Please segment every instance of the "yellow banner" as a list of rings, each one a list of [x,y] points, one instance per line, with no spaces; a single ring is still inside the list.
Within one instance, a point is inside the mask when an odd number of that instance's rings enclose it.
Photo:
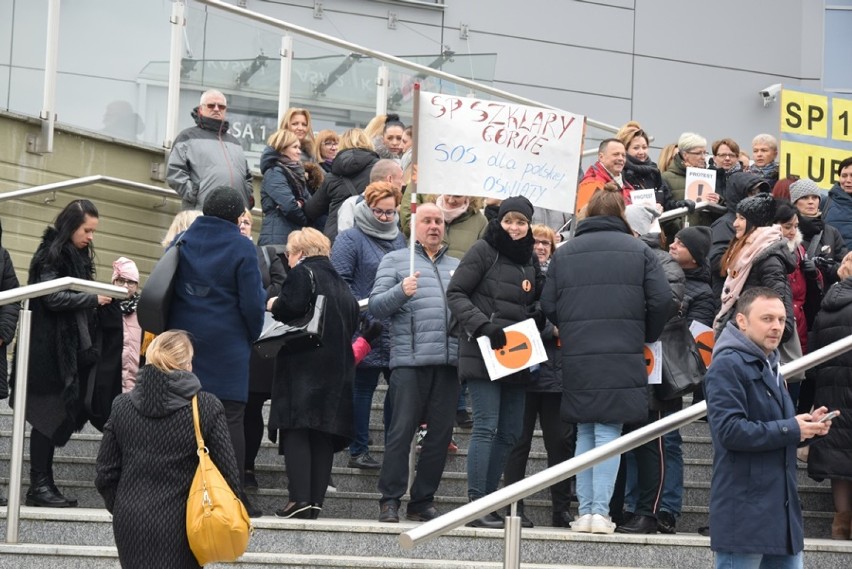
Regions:
[[[782,139],[780,143],[779,161],[780,167],[780,180],[791,174],[797,175],[801,178],[809,178],[818,184],[821,188],[830,189],[837,180],[837,168],[840,162],[852,155],[849,150],[833,148],[816,144],[806,144]]]
[[[829,98],[826,96],[783,89],[781,95],[782,108],[781,125],[781,132],[824,138],[828,137],[829,109]]]

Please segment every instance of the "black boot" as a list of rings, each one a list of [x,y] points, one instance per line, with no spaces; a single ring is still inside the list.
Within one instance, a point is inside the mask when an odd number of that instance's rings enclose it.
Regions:
[[[68,502],[69,507],[78,507],[78,500],[75,498],[71,498],[64,495],[56,486],[54,481],[52,472],[48,474],[50,486],[53,491],[62,498]]]
[[[53,483],[51,475],[45,473],[30,472],[31,484],[27,492],[25,503],[28,506],[62,508],[77,506],[77,501],[70,502],[61,494]]]

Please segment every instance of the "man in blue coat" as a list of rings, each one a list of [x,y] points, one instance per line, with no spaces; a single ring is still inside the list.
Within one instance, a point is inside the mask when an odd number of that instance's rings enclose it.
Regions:
[[[828,432],[831,421],[819,422],[828,410],[824,406],[809,414],[795,415],[795,409],[779,371],[780,357],[777,348],[782,338],[786,316],[784,303],[775,291],[762,287],[755,287],[742,293],[735,308],[735,323],[729,322],[716,341],[711,365],[705,377],[707,408],[714,450],[714,460],[710,502],[711,549],[716,552],[716,568],[768,568],[779,569],[803,567],[803,522],[796,481],[796,448],[800,442]]]

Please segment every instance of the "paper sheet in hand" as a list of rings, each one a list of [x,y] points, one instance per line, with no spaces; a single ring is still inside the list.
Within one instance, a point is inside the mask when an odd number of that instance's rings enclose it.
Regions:
[[[533,319],[528,319],[519,323],[504,328],[507,340],[506,346],[497,350],[492,350],[490,346],[490,340],[483,335],[477,339],[489,376],[492,381],[512,374],[547,360],[547,355],[539,332]]]

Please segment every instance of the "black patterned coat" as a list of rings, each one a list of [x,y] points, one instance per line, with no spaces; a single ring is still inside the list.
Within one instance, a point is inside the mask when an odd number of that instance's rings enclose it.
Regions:
[[[189,547],[186,532],[186,502],[192,480],[198,464],[191,406],[191,396],[197,392],[202,435],[211,457],[233,490],[240,496],[239,475],[222,404],[214,395],[200,391],[200,382],[192,373],[181,371],[164,373],[149,364],[140,369],[135,390],[115,398],[110,418],[106,425],[97,460],[96,486],[113,518],[113,531],[121,565],[125,569],[164,569],[199,568],[198,564]]]

